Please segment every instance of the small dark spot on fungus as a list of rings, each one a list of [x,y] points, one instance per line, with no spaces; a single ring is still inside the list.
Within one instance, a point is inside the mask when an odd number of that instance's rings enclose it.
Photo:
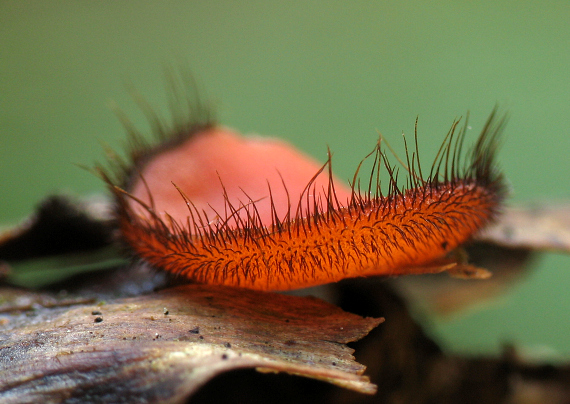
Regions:
[[[199,336],[199,339],[203,340],[205,338],[203,336]]]
[[[446,249],[448,245],[448,242],[447,241],[443,241],[441,244],[442,249]]]
[[[103,321],[103,318],[101,317],[96,317],[94,320],[95,323],[99,323]]]
[[[286,342],[285,340],[285,345],[289,346],[297,344],[296,343],[296,341],[292,340],[287,340]]]
[[[169,310],[166,308],[164,308],[163,311],[164,315],[168,315],[169,314]]]
[[[199,327],[196,327],[188,331],[191,333],[194,334],[199,334],[200,330],[199,331]]]
[[[288,319],[286,319],[285,322],[288,323],[291,321]]]
[[[223,354],[222,357],[223,361],[224,360],[228,359],[228,355],[227,354]]]
[[[97,310],[95,310],[90,313],[93,315],[100,315],[102,314],[101,311]]]
[[[231,344],[228,342],[227,342],[223,345],[227,348],[231,348]]]
[[[336,366],[337,365],[336,362],[332,362],[332,366]]]

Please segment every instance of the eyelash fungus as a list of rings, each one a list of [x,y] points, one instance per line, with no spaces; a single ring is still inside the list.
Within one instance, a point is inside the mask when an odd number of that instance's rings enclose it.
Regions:
[[[195,120],[186,127],[168,133],[159,123],[159,146],[150,145],[131,129],[130,159],[122,160],[114,155],[110,156],[111,169],[96,168],[114,194],[117,204],[117,220],[122,238],[136,255],[156,267],[198,283],[228,285],[261,290],[288,290],[335,282],[345,278],[440,272],[447,268],[429,266],[451,255],[497,215],[506,192],[505,182],[495,163],[498,141],[507,117],[498,117],[496,108],[491,114],[476,142],[465,157],[462,152],[468,122],[460,129],[456,120],[444,140],[426,177],[420,163],[416,125],[414,150],[410,153],[404,137],[406,159],[399,163],[407,173],[406,186],[398,186],[398,168],[390,163],[381,138],[373,150],[358,166],[345,203],[333,180],[330,151],[328,160],[306,185],[299,198],[291,202],[285,179],[281,178],[287,201],[286,215],[278,213],[276,194],[269,184],[265,184],[272,222],[265,226],[258,209],[259,200],[253,200],[243,191],[249,202],[231,202],[222,178],[218,179],[223,190],[224,212],[215,211],[214,221],[174,183],[166,184],[176,189],[187,212],[183,220],[157,211],[153,186],[149,187],[143,171],[157,155],[177,148],[216,126],[209,118]],[[359,176],[366,159],[373,164],[363,193]],[[382,192],[380,172],[387,181],[387,192]],[[136,196],[130,193],[136,185],[146,191]],[[319,185],[320,175],[328,175],[325,185]]]

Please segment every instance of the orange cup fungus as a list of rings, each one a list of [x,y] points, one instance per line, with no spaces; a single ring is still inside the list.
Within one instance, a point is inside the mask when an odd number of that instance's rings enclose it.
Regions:
[[[200,283],[227,285],[263,290],[288,290],[335,282],[345,278],[435,272],[431,263],[442,259],[466,242],[479,230],[493,219],[500,208],[505,188],[502,174],[495,167],[496,144],[506,118],[498,118],[494,110],[472,149],[464,156],[462,150],[466,131],[453,124],[429,170],[422,172],[416,140],[414,153],[406,153],[407,186],[398,186],[396,170],[389,162],[380,140],[369,156],[373,169],[364,191],[360,191],[359,168],[350,187],[346,186],[332,175],[330,160],[323,166],[283,141],[254,137],[245,137],[211,122],[198,122],[163,138],[158,145],[150,145],[136,137],[127,162],[111,161],[113,167],[110,171],[100,170],[117,201],[117,218],[121,236],[136,255],[156,267]],[[387,192],[380,189],[380,177],[389,184]]]

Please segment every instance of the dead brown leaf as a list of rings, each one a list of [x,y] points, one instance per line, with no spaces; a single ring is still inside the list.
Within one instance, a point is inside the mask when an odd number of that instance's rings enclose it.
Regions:
[[[111,209],[109,202],[101,197],[94,197],[81,201],[70,196],[56,195],[47,198],[40,203],[34,213],[17,226],[0,231],[0,259],[12,261],[27,260],[33,258],[51,256],[74,252],[80,252],[96,250],[109,245],[112,241],[112,231],[110,215]]]
[[[343,344],[362,338],[383,320],[349,314],[334,306],[314,298],[289,296],[216,286],[186,285],[143,296],[113,300],[100,305],[84,304],[67,307],[37,308],[23,317],[17,310],[4,315],[0,330],[0,401],[7,403],[58,402],[73,398],[86,402],[119,402],[127,393],[130,401],[178,403],[183,401],[207,381],[220,373],[239,368],[256,368],[261,371],[284,372],[321,380],[371,395],[377,390],[363,374],[365,367],[355,362],[350,348]]]
[[[477,240],[512,248],[526,248],[534,250],[544,250],[570,252],[570,202],[553,203],[544,201],[518,206],[513,206],[506,208],[499,219],[494,225],[487,228],[477,237]]]
[[[506,248],[495,244],[478,242],[471,245],[466,249],[470,260],[478,267],[486,268],[491,276],[486,278],[482,281],[468,281],[457,276],[449,276],[445,274],[424,275],[394,278],[389,281],[410,304],[419,306],[437,314],[446,315],[452,314],[475,304],[481,303],[497,296],[507,291],[516,282],[522,279],[527,272],[533,257],[530,250],[521,248]]]

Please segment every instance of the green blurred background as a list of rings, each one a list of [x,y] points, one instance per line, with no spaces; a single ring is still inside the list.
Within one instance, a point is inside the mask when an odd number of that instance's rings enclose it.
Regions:
[[[16,223],[46,195],[61,190],[83,195],[105,191],[101,181],[72,163],[90,165],[103,157],[101,141],[119,149],[125,133],[109,106],[115,101],[143,131],[148,129],[143,117],[128,94],[125,83],[131,83],[159,110],[166,110],[164,67],[182,66],[191,70],[214,102],[220,122],[247,133],[252,132],[282,137],[324,161],[328,144],[334,152],[334,168],[340,177],[349,179],[358,161],[374,147],[378,130],[397,145],[402,131],[412,135],[415,118],[419,115],[421,148],[425,159],[431,159],[453,119],[470,111],[475,135],[496,102],[512,113],[500,158],[513,189],[512,201],[568,199],[570,134],[570,2],[564,1],[336,1],[169,1],[99,2],[75,1],[0,1],[0,224]],[[546,255],[534,272],[494,304],[450,320],[426,319],[432,333],[451,350],[463,352],[498,352],[502,343],[509,341],[531,348],[570,356],[570,256]]]

